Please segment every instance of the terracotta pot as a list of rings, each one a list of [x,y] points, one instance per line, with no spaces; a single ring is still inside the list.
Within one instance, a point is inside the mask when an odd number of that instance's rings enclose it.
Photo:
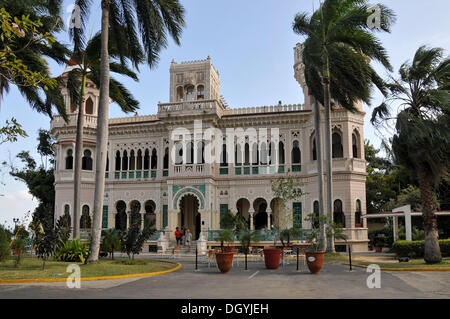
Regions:
[[[234,253],[230,252],[216,252],[215,254],[218,267],[221,272],[225,274],[229,272],[231,270]]]
[[[382,252],[382,247],[375,247],[375,252],[380,252],[378,253]]]
[[[282,250],[278,248],[264,248],[264,256],[265,264],[267,269],[278,269],[280,264],[281,254]]]
[[[324,259],[324,251],[307,251],[305,252],[307,264],[309,269],[312,274],[319,274],[322,268]]]

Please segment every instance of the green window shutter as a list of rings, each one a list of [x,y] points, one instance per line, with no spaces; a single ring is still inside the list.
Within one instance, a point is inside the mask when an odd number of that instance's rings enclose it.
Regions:
[[[162,224],[163,228],[164,228],[168,226],[168,205],[163,205],[163,226]]]
[[[228,204],[220,204],[220,229],[222,229],[222,218],[228,210]]]
[[[296,202],[298,203],[293,203],[293,227],[296,228],[302,228],[302,203],[300,202]]]
[[[102,227],[103,229],[107,229],[108,227],[108,206],[103,206],[102,223]]]

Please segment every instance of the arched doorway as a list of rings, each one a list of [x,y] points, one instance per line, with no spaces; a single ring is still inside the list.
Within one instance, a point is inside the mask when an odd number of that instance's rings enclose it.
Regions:
[[[259,198],[254,201],[255,216],[254,217],[254,229],[257,230],[264,228],[267,228],[267,219],[268,215],[266,209],[267,211],[267,204],[266,200],[262,198]]]
[[[121,200],[122,201],[117,202],[116,207],[117,212],[115,218],[115,228],[118,230],[125,231],[127,227],[127,219],[126,208],[126,204],[125,202]]]
[[[243,217],[247,222],[247,226],[250,230],[250,222],[249,213],[250,203],[246,198],[242,198],[238,200],[236,204],[237,214]]]
[[[149,227],[150,227],[150,229],[156,230],[156,218],[155,209],[156,205],[153,200],[149,200],[145,202],[144,206],[145,210],[144,221],[144,228]]]
[[[185,194],[181,199],[179,205],[180,212],[179,219],[179,228],[183,227],[185,229],[190,229],[191,233],[193,234],[194,240],[198,240],[201,230],[201,215],[199,212],[199,201],[197,197],[190,194]]]

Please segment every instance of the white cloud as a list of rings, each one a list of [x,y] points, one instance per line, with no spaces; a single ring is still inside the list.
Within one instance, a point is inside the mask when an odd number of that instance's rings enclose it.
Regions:
[[[13,218],[18,218],[21,222],[29,210],[32,213],[38,204],[37,200],[32,198],[32,196],[27,189],[20,189],[15,191],[7,193],[0,197],[0,224],[5,224],[8,226],[14,226]],[[30,213],[25,223],[28,224],[31,220],[31,214]]]

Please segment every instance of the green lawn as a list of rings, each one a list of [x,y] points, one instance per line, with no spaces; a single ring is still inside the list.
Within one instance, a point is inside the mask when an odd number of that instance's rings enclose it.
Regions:
[[[122,275],[147,273],[163,271],[172,269],[176,267],[176,263],[163,261],[145,260],[134,260],[118,259],[112,260],[102,259],[96,264],[79,264],[82,278],[93,277],[113,276]],[[53,261],[47,261],[45,269],[42,271],[42,260],[35,257],[24,257],[21,262],[18,268],[14,268],[14,260],[10,260],[6,262],[0,263],[0,280],[35,279],[49,279],[66,278],[70,273],[66,272],[67,266],[74,263]]]
[[[400,262],[382,263],[378,263],[376,264],[380,266],[380,268],[449,268],[450,270],[450,259],[448,256],[447,258],[443,258],[442,262],[438,264],[428,264],[422,259],[412,259],[408,262]],[[373,262],[358,261],[354,263],[356,264],[366,266],[370,265],[375,263]]]

